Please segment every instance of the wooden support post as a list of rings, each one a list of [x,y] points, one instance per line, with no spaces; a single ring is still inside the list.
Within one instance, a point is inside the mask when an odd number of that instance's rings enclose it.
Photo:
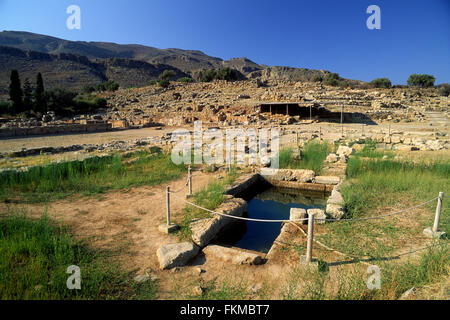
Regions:
[[[312,121],[312,106],[310,106],[310,121]]]
[[[389,136],[391,136],[391,124],[389,124]]]
[[[287,104],[286,107],[286,115],[289,115],[289,104]]]
[[[439,193],[438,201],[436,209],[435,216],[434,224],[432,230],[434,232],[438,232],[438,228],[439,224],[441,211],[442,207],[442,203],[444,195],[443,191]]]
[[[432,238],[436,238],[438,239],[445,235],[445,232],[438,229],[442,207],[443,197],[444,199],[444,193],[440,191],[436,208],[435,217],[433,227],[426,228],[423,232],[427,237]]]
[[[174,232],[178,230],[179,226],[171,223],[170,212],[170,188],[171,187],[167,186],[166,193],[166,200],[167,220],[167,224],[163,224],[159,225],[158,230],[161,232],[165,234],[169,234]]]
[[[166,193],[166,201],[167,217],[167,226],[169,226],[171,225],[170,216],[170,186],[167,186]]]
[[[189,194],[191,197],[192,193],[192,170],[190,165],[188,168],[188,184]]]
[[[306,261],[304,262],[309,263],[313,262],[312,261],[312,250],[313,246],[314,220],[314,214],[312,214],[308,212],[308,233],[307,242]]]

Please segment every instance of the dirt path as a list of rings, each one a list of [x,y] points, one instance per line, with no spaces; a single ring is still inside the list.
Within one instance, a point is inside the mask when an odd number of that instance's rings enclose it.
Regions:
[[[164,223],[166,218],[165,203],[165,191],[166,185],[134,188],[129,190],[113,191],[107,193],[100,198],[89,198],[69,199],[53,202],[48,205],[48,214],[50,218],[60,222],[70,228],[70,233],[77,238],[86,239],[93,247],[110,248],[124,248],[124,256],[119,257],[125,268],[142,274],[149,269],[156,270],[158,267],[155,252],[160,245],[171,243],[179,241],[176,237],[162,234],[158,230],[158,225]],[[197,172],[193,182],[193,191],[195,192],[206,186],[213,175]],[[184,203],[180,200],[173,197],[170,202],[173,219],[180,217]],[[32,217],[38,217],[47,209],[45,204],[24,206]],[[186,182],[187,174],[180,179],[167,183],[174,189],[181,189]],[[2,202],[0,209],[5,211],[6,205]],[[132,250],[129,254],[125,253],[128,249]],[[183,196],[183,191],[178,194]]]

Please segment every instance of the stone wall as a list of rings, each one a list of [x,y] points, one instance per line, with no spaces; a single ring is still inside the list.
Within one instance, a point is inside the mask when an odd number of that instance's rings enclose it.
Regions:
[[[89,123],[85,124],[67,124],[61,125],[47,126],[24,128],[0,128],[0,138],[18,137],[22,137],[38,135],[57,134],[81,133],[86,132],[92,132],[107,131],[112,129],[112,125],[109,123]]]

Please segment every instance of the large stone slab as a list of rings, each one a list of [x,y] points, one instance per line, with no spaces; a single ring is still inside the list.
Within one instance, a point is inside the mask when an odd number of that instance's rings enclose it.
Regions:
[[[327,201],[327,204],[331,204],[343,206],[345,202],[342,195],[337,189],[338,188],[334,188],[330,196]]]
[[[266,178],[273,180],[287,181],[306,182],[312,182],[315,175],[314,171],[310,170],[302,169],[261,169],[261,175]]]
[[[194,222],[190,224],[190,228],[192,232],[192,239],[194,243],[203,248],[211,242],[226,226],[235,221],[235,219],[218,215],[215,215],[214,217],[206,219],[202,219]],[[237,216],[242,217],[247,209],[247,202],[240,198],[230,198],[221,205],[214,211],[225,214],[233,216]]]
[[[343,146],[339,146],[339,147],[336,153],[339,156],[349,156],[355,153],[355,149],[351,148],[352,147]]]
[[[307,224],[307,220],[301,220],[307,218],[307,212],[305,209],[301,208],[291,208],[290,211],[290,220],[301,224]]]
[[[215,245],[210,245],[203,249],[203,252],[206,256],[206,258],[210,257],[214,257],[224,261],[239,265],[247,264],[250,265],[258,265],[263,263],[263,259],[262,254],[245,250],[234,248]]]
[[[326,214],[330,216],[331,218],[336,219],[340,219],[344,216],[345,212],[344,208],[342,205],[332,204],[327,204],[326,210]]]
[[[268,180],[273,186],[277,187],[294,189],[303,190],[307,190],[321,192],[331,192],[331,190],[332,186],[324,185],[325,184],[307,183],[291,181],[284,181],[267,178],[267,182]]]
[[[168,269],[185,266],[188,262],[198,254],[199,250],[198,246],[190,242],[185,242],[183,243],[171,244],[160,247],[157,251],[157,256],[161,269]]]
[[[322,184],[332,185],[336,185],[339,184],[340,180],[340,178],[335,176],[316,176],[315,179],[315,183]]]
[[[326,217],[327,219],[325,211],[321,209],[308,209],[307,211],[307,215],[313,214],[314,215],[315,223],[319,224],[323,224],[327,221],[325,221]]]

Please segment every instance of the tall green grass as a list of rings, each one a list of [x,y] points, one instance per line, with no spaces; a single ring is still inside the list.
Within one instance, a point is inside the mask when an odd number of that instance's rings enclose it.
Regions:
[[[131,277],[120,269],[118,265],[108,260],[108,252],[101,252],[90,249],[81,242],[74,241],[70,236],[65,228],[54,226],[46,216],[34,221],[26,217],[24,213],[10,212],[0,215],[0,299],[10,299],[14,300],[31,299],[120,299],[137,298],[143,295],[148,298],[155,296],[155,283],[148,283],[145,289],[137,292],[137,288],[131,281]],[[68,277],[67,268],[72,265],[80,266],[81,274],[81,290],[69,290],[66,284]]]
[[[328,142],[324,142],[310,141],[301,149],[301,160],[297,160],[292,157],[293,152],[293,148],[287,148],[280,151],[279,156],[279,165],[280,169],[309,169],[315,171],[316,174],[320,174],[323,168],[324,162],[330,151],[331,147]]]
[[[431,199],[436,198],[441,191],[448,195],[450,191],[450,161],[444,160],[438,160],[418,163],[410,161],[399,161],[375,159],[363,159],[356,157],[351,157],[348,162],[347,169],[347,181],[341,188],[347,212],[346,218],[354,218],[376,216],[412,207]],[[406,212],[399,217],[409,217],[410,221],[406,220],[401,223],[396,222],[396,217],[365,221],[353,221],[328,224],[324,226],[325,233],[317,236],[328,245],[342,252],[359,257],[367,256],[379,260],[384,257],[388,257],[403,247],[407,247],[415,237],[421,236],[424,228],[432,226],[437,202],[436,200],[420,208]],[[450,230],[449,201],[444,198],[439,228],[449,234]],[[417,215],[421,210],[425,210],[428,214]]]
[[[169,180],[177,178],[185,171],[185,167],[173,164],[169,154],[160,153],[152,154],[145,152],[138,152],[134,154],[124,156],[119,154],[110,156],[89,158],[82,161],[72,161],[31,168],[26,172],[14,171],[0,173],[0,198],[4,201],[13,198],[20,198],[25,201],[37,202],[66,197],[73,194],[91,194],[100,193],[110,189],[120,189],[145,185],[156,185]]]
[[[425,253],[421,254],[418,259],[410,259],[404,262],[398,263],[387,263],[379,264],[381,271],[381,285],[380,289],[374,290],[368,290],[366,283],[369,275],[365,271],[361,271],[356,269],[342,268],[332,278],[331,274],[316,271],[305,274],[299,269],[295,269],[290,276],[288,284],[282,293],[283,299],[297,299],[316,300],[320,299],[335,300],[391,300],[398,299],[406,291],[413,287],[421,289],[430,284],[435,283],[439,283],[448,277],[450,269],[448,250],[446,245],[440,246],[428,249]]]
[[[224,178],[220,180],[212,180],[206,187],[195,193],[190,201],[200,206],[213,211],[215,209],[226,200],[226,187],[234,182],[239,175],[235,167],[232,167],[232,170],[226,174]],[[194,219],[205,218],[211,217],[211,213],[205,211],[190,205],[187,205],[184,209],[184,214],[183,219],[180,225],[180,237],[184,239],[190,238],[191,234],[190,225]]]
[[[385,157],[388,159],[393,159],[395,155],[394,151],[388,150],[381,150],[376,148],[377,146],[377,142],[371,139],[367,139],[364,144],[364,147],[354,155],[354,157],[371,158],[381,159]]]
[[[343,187],[342,190],[349,216],[353,217],[360,216],[379,207],[390,206],[397,204],[406,198],[418,201],[425,201],[437,197],[439,192],[446,192],[448,195],[450,191],[450,161],[440,160],[427,163],[415,163],[407,161],[403,162],[388,160],[381,161],[376,159],[366,160],[355,158],[350,158],[347,167],[346,173],[351,183]],[[444,201],[443,210],[449,210],[448,201]],[[449,219],[445,218],[445,224],[448,226]]]

